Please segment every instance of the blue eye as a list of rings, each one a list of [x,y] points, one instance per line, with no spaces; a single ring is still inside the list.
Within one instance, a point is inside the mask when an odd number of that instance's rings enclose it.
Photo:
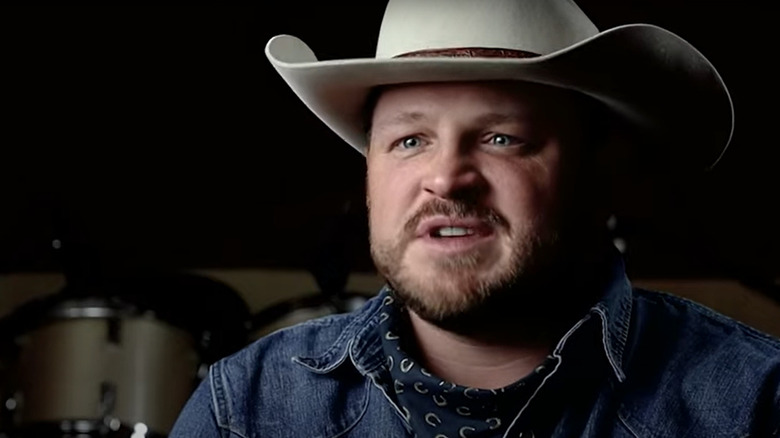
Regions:
[[[494,145],[503,146],[508,146],[517,142],[518,139],[507,135],[501,134],[498,134],[491,136],[489,142]]]
[[[415,136],[410,136],[412,137],[407,137],[401,140],[400,145],[402,148],[407,149],[412,149],[418,147],[422,145],[422,142],[419,137]]]

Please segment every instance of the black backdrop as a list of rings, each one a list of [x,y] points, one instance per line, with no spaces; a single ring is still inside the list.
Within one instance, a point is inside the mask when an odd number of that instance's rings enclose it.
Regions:
[[[271,68],[263,53],[264,42],[277,33],[295,34],[309,43],[321,59],[372,56],[384,1],[356,2],[255,2],[252,6],[223,3],[52,5],[5,6],[2,14],[6,36],[3,59],[5,108],[4,139],[0,151],[0,272],[62,270],[64,262],[108,271],[221,267],[307,268],[327,254],[346,254],[350,270],[371,271],[366,241],[362,156],[343,144],[308,112]],[[690,177],[685,186],[661,186],[636,216],[619,220],[619,228],[628,241],[629,271],[638,276],[718,276],[770,283],[780,275],[780,217],[776,211],[780,183],[774,102],[777,86],[774,71],[777,41],[772,16],[761,3],[733,0],[662,1],[584,0],[578,3],[601,29],[629,22],[649,22],[669,29],[695,44],[719,69],[732,94],[736,110],[736,131],[731,147],[715,171]],[[342,246],[334,245],[333,229],[348,237]],[[51,249],[54,238],[62,239],[61,251]]]

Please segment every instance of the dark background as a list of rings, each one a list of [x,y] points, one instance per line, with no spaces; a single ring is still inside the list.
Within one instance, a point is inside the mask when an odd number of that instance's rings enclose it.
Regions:
[[[0,159],[0,272],[79,270],[97,272],[214,267],[307,268],[322,262],[324,253],[358,271],[370,271],[363,197],[364,165],[362,157],[339,140],[306,109],[272,69],[262,50],[269,37],[281,33],[294,34],[308,43],[321,59],[372,56],[385,1],[354,2],[254,2],[252,6],[226,4],[127,4],[6,6],[2,14],[6,38],[4,62],[5,132]],[[600,29],[631,22],[657,23],[690,41],[718,68],[731,92],[736,111],[736,128],[732,145],[715,171],[690,175],[683,181],[663,181],[632,216],[618,219],[619,230],[628,242],[629,273],[642,277],[729,277],[767,286],[780,277],[780,246],[777,161],[775,92],[776,36],[771,14],[747,1],[585,1],[578,2]],[[63,243],[59,252],[51,248],[55,237]]]

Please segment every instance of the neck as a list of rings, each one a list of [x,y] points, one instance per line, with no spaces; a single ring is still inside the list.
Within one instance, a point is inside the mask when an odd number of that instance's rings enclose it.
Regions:
[[[554,275],[546,276],[549,280],[533,285],[525,284],[522,290],[512,290],[494,297],[491,304],[464,318],[455,326],[445,326],[434,324],[409,311],[409,321],[416,342],[415,353],[430,371],[448,381],[465,386],[487,389],[497,389],[515,382],[531,373],[550,353],[564,333],[580,319],[603,293],[605,278],[604,259],[596,257],[591,260],[580,260],[576,263],[560,264]]]
[[[431,372],[445,380],[464,386],[486,389],[496,389],[504,387],[531,373],[544,359],[550,350],[550,343],[538,338],[531,342],[512,343],[498,337],[484,334],[463,335],[442,329],[410,312],[410,323],[415,336],[418,357]]]

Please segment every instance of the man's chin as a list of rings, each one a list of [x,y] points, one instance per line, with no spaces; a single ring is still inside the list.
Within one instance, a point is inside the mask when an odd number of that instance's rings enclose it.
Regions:
[[[480,278],[480,274],[464,267],[453,269],[438,269],[429,271],[426,275],[419,277],[404,277],[388,280],[397,297],[404,307],[413,312],[423,319],[435,325],[448,330],[462,325],[467,320],[474,324],[473,317],[485,313],[491,302],[497,296],[509,293],[508,288],[512,282],[500,279]]]
[[[405,307],[427,321],[442,328],[453,331],[477,329],[497,318],[503,318],[508,304],[515,308],[518,302],[522,305],[525,300],[533,301],[533,284],[538,278],[538,263],[542,254],[536,250],[535,240],[519,245],[509,255],[498,248],[486,248],[438,257],[415,248],[405,251],[395,248],[391,251],[379,249],[393,248],[379,245],[372,245],[372,255],[379,272],[385,277],[400,301]]]

